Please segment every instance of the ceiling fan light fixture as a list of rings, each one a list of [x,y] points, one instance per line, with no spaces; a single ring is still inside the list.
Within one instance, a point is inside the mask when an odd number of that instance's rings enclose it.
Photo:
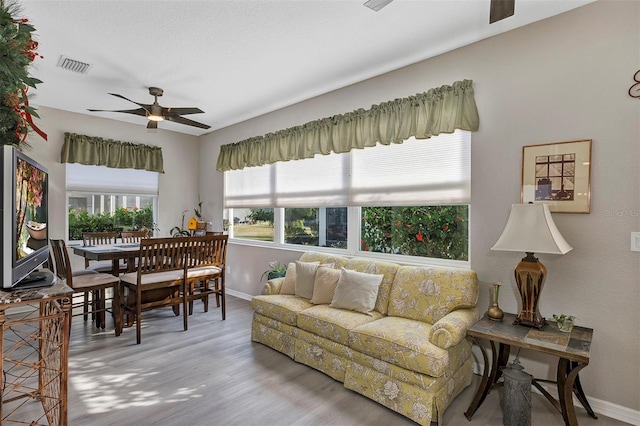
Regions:
[[[159,122],[164,120],[164,117],[161,115],[149,114],[147,117],[149,120]]]

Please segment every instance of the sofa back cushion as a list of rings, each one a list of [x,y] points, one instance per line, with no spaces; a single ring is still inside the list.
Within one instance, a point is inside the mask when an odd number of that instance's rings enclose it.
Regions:
[[[388,307],[390,290],[399,265],[394,263],[356,257],[356,258],[349,259],[344,267],[347,269],[353,270],[370,274],[383,275],[383,278],[379,288],[375,306],[375,310],[386,316]]]
[[[333,268],[340,270],[343,266],[344,267],[348,260],[347,258],[330,254],[311,251],[308,251],[303,253],[299,260],[299,261],[304,262],[318,262],[321,264],[333,264]]]
[[[453,269],[410,266],[401,266],[396,273],[394,281],[390,291],[388,315],[407,318],[433,324],[453,310],[476,306],[479,292],[477,277],[475,271]]]

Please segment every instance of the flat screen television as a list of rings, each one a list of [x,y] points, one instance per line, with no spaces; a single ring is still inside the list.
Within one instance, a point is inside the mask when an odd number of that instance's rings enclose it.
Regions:
[[[10,145],[4,145],[1,152],[2,160],[2,181],[0,185],[2,205],[1,255],[2,269],[2,288],[33,287],[51,285],[55,275],[45,270],[37,270],[49,259],[48,220],[48,169]]]

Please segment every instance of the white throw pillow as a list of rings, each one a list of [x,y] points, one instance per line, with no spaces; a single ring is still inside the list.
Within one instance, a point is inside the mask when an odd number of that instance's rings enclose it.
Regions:
[[[313,289],[316,272],[319,266],[319,262],[306,262],[296,261],[296,272],[295,295],[301,297],[308,299],[311,299],[313,295]]]
[[[330,306],[332,307],[351,310],[371,315],[376,303],[379,287],[383,279],[383,275],[377,275],[364,273],[342,268],[341,274],[335,290],[334,296]]]
[[[288,265],[285,277],[282,284],[279,294],[288,295],[295,295],[296,273],[296,267],[295,262],[290,262]]]
[[[310,301],[313,304],[329,304],[332,302],[337,284],[341,275],[341,270],[335,269],[331,267],[320,265],[317,270],[313,288],[313,295]]]

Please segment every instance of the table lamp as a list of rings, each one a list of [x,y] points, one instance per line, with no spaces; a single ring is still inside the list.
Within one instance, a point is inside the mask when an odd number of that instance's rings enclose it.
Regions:
[[[534,253],[555,254],[564,254],[573,249],[561,235],[552,218],[547,204],[529,204],[512,204],[511,212],[507,223],[500,237],[491,250],[525,252],[526,256],[515,266],[515,278],[522,302],[521,309],[514,323],[541,329],[547,324],[546,319],[539,314],[539,299],[547,273],[547,268],[534,257]]]

